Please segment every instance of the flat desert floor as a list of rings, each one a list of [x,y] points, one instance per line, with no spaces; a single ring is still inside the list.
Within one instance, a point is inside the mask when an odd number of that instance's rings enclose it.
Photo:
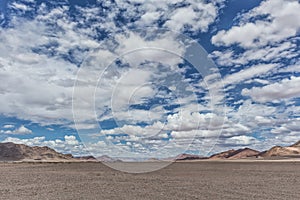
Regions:
[[[151,199],[155,200],[166,199],[179,200],[189,199],[212,199],[217,200],[238,199],[236,200],[267,199],[300,199],[300,162],[184,162],[180,163],[175,163],[161,170],[154,172],[142,174],[130,174],[121,172],[111,169],[100,163],[20,163],[14,164],[4,163],[0,163],[0,199],[68,199],[73,200],[80,199],[107,200],[122,199],[135,200]]]

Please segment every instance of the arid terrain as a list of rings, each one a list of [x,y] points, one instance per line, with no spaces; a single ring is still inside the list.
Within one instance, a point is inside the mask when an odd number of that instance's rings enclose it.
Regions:
[[[250,200],[255,199],[300,199],[300,141],[290,146],[285,147],[277,146],[262,152],[247,148],[235,150],[233,149],[215,154],[209,157],[202,157],[197,155],[183,154],[179,155],[175,158],[176,162],[163,169],[151,173],[131,174],[117,171],[106,166],[107,165],[130,172],[146,172],[168,165],[173,158],[162,161],[155,159],[144,162],[123,162],[107,156],[102,156],[97,160],[92,156],[74,157],[70,154],[62,154],[48,147],[32,147],[24,145],[11,143],[0,143],[0,199],[56,199],[101,199],[105,200],[134,199],[140,200],[147,199],[170,199],[174,200],[191,199],[240,199]],[[106,165],[98,161],[104,161]]]
[[[198,162],[183,162],[175,163],[159,171],[143,174],[128,174],[113,170],[100,163],[0,163],[0,199],[101,199],[156,199],[223,199],[243,199],[247,200],[252,199],[299,199],[300,195],[300,162],[254,162],[224,161],[200,161]]]

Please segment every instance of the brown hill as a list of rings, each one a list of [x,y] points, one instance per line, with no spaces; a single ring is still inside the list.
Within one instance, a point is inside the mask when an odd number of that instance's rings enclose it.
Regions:
[[[36,146],[32,147],[25,145],[21,144],[7,143],[0,143],[0,161],[9,161],[30,160],[70,160],[74,157],[70,154],[65,154],[59,153],[52,149],[48,147],[38,147]]]
[[[235,149],[230,150],[215,154],[209,157],[209,159],[242,159],[252,157],[256,157],[260,152],[249,148],[245,148],[243,149],[233,150]]]
[[[102,155],[104,156],[97,157],[96,159],[101,162],[105,162],[109,163],[114,162],[123,162],[119,159],[113,158],[106,155]]]
[[[300,139],[299,141],[289,147],[293,147],[300,148]]]
[[[210,159],[225,159],[229,157],[231,156],[229,155],[231,155],[237,150],[232,149],[230,150],[229,150],[219,153],[213,154],[213,155],[208,158]]]
[[[275,146],[270,149],[266,151],[261,152],[259,155],[261,157],[267,158],[274,157],[300,157],[300,141],[299,141],[294,144],[286,147],[279,146]]]
[[[175,160],[179,161],[182,160],[195,160],[202,159],[206,159],[206,157],[202,157],[197,155],[187,154],[183,153],[185,154],[181,154],[175,157]]]
[[[256,157],[260,152],[256,150],[248,148],[243,148],[245,149],[240,149],[235,152],[234,154],[229,157],[229,159],[241,159],[245,158]]]
[[[271,157],[287,157],[300,156],[300,146],[295,146],[294,145],[287,147],[275,146],[268,150],[260,153],[259,156],[266,158]]]
[[[83,156],[75,157],[75,159],[82,161],[97,161],[97,159],[93,156],[89,155],[87,156]]]

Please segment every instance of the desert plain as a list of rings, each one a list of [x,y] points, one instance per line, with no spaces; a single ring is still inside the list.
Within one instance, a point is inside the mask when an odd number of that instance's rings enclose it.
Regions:
[[[117,200],[121,199],[140,200],[147,199],[151,200],[168,199],[176,200],[193,199],[212,199],[217,200],[236,199],[238,200],[265,199],[284,199],[295,200],[300,198],[300,162],[292,161],[268,161],[264,162],[250,161],[245,162],[237,161],[198,161],[196,162],[176,162],[163,169],[154,172],[137,174],[124,173],[110,168],[101,163],[89,162],[44,163],[40,162],[28,163],[24,162],[16,163],[12,163],[4,162],[0,163],[0,199],[16,200],[23,199],[64,199],[77,200],[81,199],[106,200]],[[139,165],[138,162],[133,165]]]

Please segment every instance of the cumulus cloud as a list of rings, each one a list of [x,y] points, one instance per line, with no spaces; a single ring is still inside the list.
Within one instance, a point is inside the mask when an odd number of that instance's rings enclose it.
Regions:
[[[241,13],[234,19],[234,25],[227,30],[219,30],[212,38],[212,43],[217,46],[222,46],[218,51],[214,51],[211,55],[214,60],[220,65],[221,69],[230,73],[224,76],[223,81],[228,100],[231,105],[235,105],[236,108],[229,106],[227,116],[231,122],[245,125],[248,130],[239,135],[228,135],[228,137],[234,139],[220,139],[220,144],[227,142],[227,146],[233,145],[239,147],[244,147],[243,143],[258,149],[264,150],[272,144],[283,145],[287,145],[299,140],[299,136],[296,130],[287,128],[287,125],[298,119],[299,114],[298,103],[299,91],[296,85],[299,85],[297,76],[298,68],[298,64],[297,59],[299,55],[298,51],[299,33],[299,25],[293,24],[300,16],[296,10],[300,5],[298,1],[280,0],[275,1],[265,0],[260,5],[249,11]],[[259,133],[259,142],[242,136],[253,137],[251,133]],[[244,95],[241,99],[236,99],[237,94]],[[220,88],[221,83],[214,83],[216,88]],[[226,136],[225,129],[222,136]],[[240,145],[234,145],[236,143],[240,143]]]
[[[296,22],[300,20],[300,15],[298,11],[300,9],[300,5],[298,1],[282,0],[267,0],[262,2],[259,6],[255,8],[245,15],[244,14],[244,18],[238,26],[234,26],[227,31],[223,30],[218,32],[215,36],[212,37],[212,43],[218,45],[229,46],[233,44],[237,44],[242,47],[246,48],[265,45],[271,43],[276,43],[286,39],[290,37],[296,36],[300,28],[300,24]],[[251,19],[255,19],[254,22],[247,22]]]
[[[31,131],[28,127],[27,129],[24,125],[21,125],[20,127],[14,130],[1,130],[0,133],[6,134],[19,135],[32,134],[32,129]],[[7,129],[7,127],[11,128],[15,127],[13,126],[7,126],[5,127],[3,127]]]
[[[208,2],[200,0],[188,0],[157,1],[153,0],[143,1],[125,1],[118,0],[116,3],[118,8],[122,9],[126,9],[126,12],[122,13],[122,16],[127,19],[138,18],[130,25],[139,27],[152,26],[156,26],[160,23],[162,23],[164,28],[168,28],[175,31],[185,31],[206,32],[210,24],[211,24],[216,20],[219,10],[225,2],[224,0],[216,0]]]
[[[235,73],[233,73],[224,77],[223,82],[225,85],[234,84],[245,81],[251,78],[254,78],[261,75],[266,73],[278,66],[277,64],[260,64],[248,68],[246,69],[242,69],[239,71]]]
[[[252,48],[250,48],[245,51],[241,53],[235,51],[230,49],[225,51],[225,52],[220,51],[216,51],[212,52],[211,57],[216,60],[217,63],[222,66],[227,66],[246,65],[251,62],[257,61],[264,62],[278,62],[282,59],[292,59],[297,57],[298,55],[297,48],[297,44],[296,44],[298,39],[294,39],[296,40],[287,41],[280,43],[272,45],[262,47],[258,47],[256,46]]]
[[[259,141],[255,138],[251,136],[242,135],[240,136],[236,136],[229,138],[225,140],[224,144],[231,145],[239,146],[241,145],[243,146],[252,145],[257,142]]]
[[[300,120],[297,118],[293,118],[284,123],[280,124],[276,124],[275,127],[272,128],[271,133],[273,137],[277,140],[279,144],[289,145],[299,141],[300,135],[300,130],[299,126],[300,124]]]
[[[298,97],[300,96],[300,91],[299,87],[300,83],[300,77],[290,77],[292,78],[284,79],[278,83],[275,83],[271,84],[261,87],[254,87],[250,89],[243,89],[242,94],[246,96],[250,96],[254,101],[263,102],[274,102],[279,101],[283,99]]]
[[[168,33],[147,36],[148,38],[128,29],[131,25],[137,26],[131,29],[138,28],[138,26],[159,17],[164,21],[165,27],[177,29],[171,26],[175,23],[185,30],[206,31],[208,27],[215,19],[222,0],[209,3],[202,1],[196,2],[190,0],[187,4],[182,1],[156,2],[147,1],[137,6],[134,1],[117,1],[113,4],[100,2],[106,11],[99,7],[86,7],[74,6],[77,13],[74,20],[70,15],[70,8],[66,3],[50,7],[43,3],[39,5],[31,1],[30,7],[39,6],[32,14],[32,18],[27,18],[17,12],[10,22],[10,27],[2,28],[1,35],[2,48],[0,58],[1,67],[0,72],[1,80],[6,83],[0,86],[1,97],[0,102],[3,106],[0,112],[6,115],[13,116],[46,125],[55,124],[61,124],[73,127],[72,122],[73,117],[71,112],[72,90],[76,77],[77,68],[91,51],[98,49],[98,53],[92,63],[103,63],[100,67],[95,64],[83,81],[83,88],[86,98],[92,99],[94,88],[91,87],[90,82],[96,82],[103,69],[111,63],[103,62],[117,57],[120,53],[137,48],[150,47],[154,48],[158,46],[163,50],[176,51],[177,56],[167,56],[163,51],[155,50],[137,51],[133,54],[126,55],[125,59],[132,65],[142,63],[148,59],[168,63],[172,68],[182,60],[181,56],[185,53],[185,48]],[[81,124],[94,118],[94,112],[81,112],[94,105],[93,101],[82,98],[80,110],[82,119]],[[117,100],[116,105],[121,105],[121,101],[131,92],[124,92],[136,89],[128,84],[120,84],[119,90],[116,90]],[[176,12],[184,7],[190,9],[195,15],[191,21],[187,20],[178,22]],[[99,102],[105,102],[98,107],[110,103],[111,93],[107,92],[112,89],[108,87],[103,95],[99,98]],[[121,15],[128,19],[128,24],[121,27],[115,19],[117,15]],[[9,7],[25,10],[28,4],[12,2]],[[149,97],[155,90],[148,86],[147,91]],[[111,33],[112,38],[105,38],[104,32]],[[176,7],[168,11],[174,4],[181,4],[184,6]],[[107,76],[108,84],[113,76]],[[148,71],[140,71],[140,76]],[[120,118],[124,115],[120,109]],[[162,8],[167,12],[161,12]],[[150,36],[154,39],[149,40]],[[21,91],[29,91],[25,93]]]
[[[11,8],[19,11],[28,11],[33,9],[29,6],[25,4],[21,3],[14,2],[8,6]]]
[[[285,63],[286,67],[295,65],[295,61],[299,55],[298,50],[299,34],[300,24],[294,24],[300,17],[299,12],[295,11],[300,7],[299,1],[281,0],[274,1],[270,0],[265,0],[260,5],[249,11],[244,13],[240,13],[235,19],[235,25],[227,30],[220,30],[212,38],[212,43],[218,46],[223,46],[222,50],[218,50],[211,53],[212,58],[222,67],[229,68],[227,67],[236,68],[244,67],[255,63]],[[234,47],[236,45],[242,48],[240,50]]]
[[[99,2],[102,7],[83,7],[75,6],[76,15],[70,17],[70,7],[66,4],[52,7],[48,7],[45,3],[41,3],[30,19],[18,14],[9,22],[11,26],[1,29],[3,49],[0,54],[0,77],[5,83],[0,86],[0,103],[7,106],[1,107],[0,112],[6,115],[28,120],[44,125],[59,124],[73,128],[72,101],[73,84],[77,80],[77,88],[80,88],[79,96],[73,96],[73,100],[77,101],[75,115],[77,117],[76,128],[83,130],[96,128],[94,107],[100,120],[114,118],[122,122],[126,121],[128,125],[105,132],[115,134],[125,132],[135,136],[126,139],[136,151],[145,152],[146,146],[152,144],[152,149],[157,148],[157,142],[158,138],[168,139],[168,134],[164,132],[156,134],[161,128],[160,122],[169,115],[166,106],[176,105],[179,100],[184,107],[197,100],[193,97],[193,89],[185,78],[178,78],[178,74],[184,73],[184,69],[179,69],[178,64],[184,61],[181,57],[185,54],[187,45],[179,41],[177,35],[169,31],[156,32],[146,31],[138,31],[138,28],[158,23],[158,18],[162,21],[163,27],[182,32],[188,31],[201,32],[207,31],[209,26],[216,19],[221,1],[217,0],[209,3],[204,1],[168,1],[154,2],[146,1],[138,5],[136,1]],[[47,141],[43,138],[34,138],[39,141],[25,141],[57,147],[70,141],[77,145],[75,141],[65,136],[65,140]],[[149,109],[133,108],[127,109],[131,106],[150,103],[155,98],[161,98],[160,106],[154,106]],[[140,143],[131,141],[141,135],[146,135],[154,136],[151,140]],[[123,62],[124,68],[115,68],[111,62],[117,58]],[[76,77],[79,64],[82,68],[87,67],[83,77]],[[189,18],[178,18],[179,13],[189,11]],[[136,122],[150,123],[147,127],[134,126]],[[187,130],[195,128],[190,121],[183,129]],[[124,18],[124,24],[120,25],[120,21],[116,21],[116,16]],[[174,123],[169,129],[180,130]],[[99,143],[90,146],[99,148],[104,146]],[[119,142],[120,148],[129,148]],[[99,79],[99,88],[95,89]],[[163,86],[170,89],[158,89]],[[112,105],[112,110],[106,109]],[[177,94],[170,93],[177,90]]]
[[[174,10],[171,14],[168,20],[166,21],[165,26],[171,29],[171,30],[180,31],[181,31],[187,28],[184,28],[190,26],[192,31],[203,30],[201,31],[206,31],[208,30],[208,26],[213,22],[214,22],[217,16],[217,10],[213,3],[204,4],[204,3],[197,2],[196,4],[192,4],[188,7],[185,7]]]
[[[244,89],[242,94],[251,97],[253,101],[263,103],[280,99],[289,99],[299,96],[297,77],[276,82],[263,79],[275,71],[288,72],[297,72],[298,68],[287,66],[284,70],[278,62],[282,59],[293,59],[298,55],[297,48],[298,39],[294,37],[299,29],[298,21],[299,15],[299,2],[286,0],[264,1],[256,8],[239,16],[237,25],[227,30],[220,30],[212,39],[213,44],[229,47],[224,52],[216,50],[212,55],[223,67],[234,66],[231,72],[223,76],[223,83],[216,73],[211,73],[202,80],[187,78],[179,79],[178,74],[184,74],[185,69],[177,67],[184,60],[180,57],[186,53],[186,45],[182,44],[170,31],[160,32],[152,31],[137,31],[146,27],[159,26],[184,33],[188,31],[193,33],[206,32],[211,24],[216,21],[220,9],[225,1],[221,0],[208,1],[180,0],[165,1],[143,0],[114,1],[97,1],[100,5],[83,7],[75,6],[75,15],[70,15],[71,10],[68,3],[50,7],[43,3],[33,12],[31,18],[26,18],[22,13],[29,11],[29,7],[19,2],[11,3],[10,9],[14,9],[14,16],[8,21],[9,26],[0,28],[0,78],[2,82],[0,86],[0,113],[6,116],[11,116],[32,121],[42,125],[59,124],[73,128],[72,101],[73,86],[76,79],[80,94],[73,97],[77,102],[76,106],[77,128],[86,130],[98,128],[98,120],[116,119],[120,123],[120,127],[109,130],[103,130],[100,135],[105,135],[108,140],[114,143],[113,149],[101,140],[87,145],[89,150],[103,154],[112,152],[114,148],[143,153],[162,149],[156,154],[171,152],[174,148],[182,150],[194,139],[194,148],[212,146],[222,132],[221,142],[233,145],[247,145],[256,144],[256,140],[250,134],[258,130],[260,126],[266,126],[273,124],[281,125],[276,118],[277,108],[242,99],[234,105],[226,105],[227,117],[223,115],[224,96],[221,92],[225,84],[226,93],[236,85],[243,87],[243,83],[252,84],[251,80],[266,86]],[[17,142],[22,142],[32,145],[45,145],[64,151],[71,149],[76,152],[82,151],[82,144],[73,136],[65,136],[64,140],[47,140],[43,137],[22,140],[15,138],[6,139]],[[27,128],[22,126],[16,129],[7,127],[0,133],[9,134],[29,134],[33,132]],[[271,131],[275,134],[288,129],[293,134],[298,130],[283,126]],[[162,99],[159,106],[148,108],[154,97]],[[79,65],[87,69],[83,77],[76,77]],[[300,112],[291,104],[283,114]],[[233,43],[245,49],[239,53],[230,48]],[[198,104],[195,94],[203,97],[204,103]],[[121,62],[122,68],[116,66],[113,60]],[[33,0],[30,7],[38,6]],[[159,86],[169,86],[164,91]],[[208,88],[202,85],[209,84]],[[170,105],[174,106],[171,112]],[[242,65],[247,66],[238,69]],[[290,139],[296,136],[290,135]]]
[[[2,127],[6,129],[11,129],[15,127],[16,126],[11,124],[7,124]]]

